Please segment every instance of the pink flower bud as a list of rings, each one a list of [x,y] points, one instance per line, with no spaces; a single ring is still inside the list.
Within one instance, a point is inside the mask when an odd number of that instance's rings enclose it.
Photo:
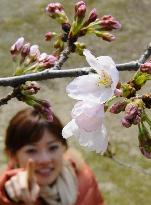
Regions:
[[[95,7],[90,13],[89,16],[88,21],[89,23],[93,22],[97,19],[97,15]]]
[[[127,128],[128,128],[132,125],[131,124],[127,119],[123,118],[122,121],[122,125]]]
[[[76,3],[75,6],[75,14],[77,11],[80,6],[86,6],[85,2],[84,1],[80,1]]]
[[[130,103],[126,106],[125,111],[125,113],[126,119],[131,120],[135,117],[136,117],[136,116],[138,112],[138,107],[135,105],[131,103]]]
[[[29,57],[34,61],[37,60],[40,55],[39,46],[38,45],[34,45],[30,47]]]
[[[50,122],[54,121],[53,120],[53,115],[52,108],[48,101],[44,100],[37,100],[37,102],[34,106],[36,110],[42,114],[43,116],[44,117]]]
[[[24,45],[21,52],[21,56],[25,58],[29,53],[30,51],[30,43],[28,43]]]
[[[51,40],[53,37],[54,36],[52,32],[47,32],[45,35],[45,40],[47,41],[51,41]]]
[[[108,31],[110,31],[114,29],[120,29],[121,28],[121,24],[116,19],[110,15],[106,15],[104,16],[100,19],[100,23],[101,27],[102,28]]]
[[[109,111],[112,113],[117,114],[121,112],[122,111],[124,111],[127,104],[128,103],[124,101],[122,102],[117,102],[112,105]]]
[[[81,19],[83,19],[85,16],[86,10],[86,6],[85,5],[81,5],[80,8],[79,6],[75,14],[75,17],[77,17]]]
[[[37,93],[40,89],[40,87],[37,82],[34,81],[30,82],[32,81],[27,81],[26,83],[21,86],[22,91],[21,89],[22,94],[27,95],[33,95]]]
[[[52,3],[48,4],[48,6],[46,8],[46,12],[51,15],[55,15],[53,14],[61,12],[64,10],[62,5],[59,3]]]
[[[46,53],[41,53],[38,59],[39,62],[42,62],[47,58],[48,54]]]
[[[54,66],[54,65],[57,60],[57,58],[56,57],[52,55],[49,55],[44,59],[43,64],[45,68],[49,68],[53,66]]]
[[[24,44],[24,39],[25,38],[21,37],[18,39],[17,40],[11,47],[10,51],[12,55],[16,55],[19,54]]]

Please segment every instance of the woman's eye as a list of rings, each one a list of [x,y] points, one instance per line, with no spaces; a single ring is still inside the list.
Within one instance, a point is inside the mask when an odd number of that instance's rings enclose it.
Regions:
[[[59,147],[59,145],[52,145],[49,147],[49,151],[54,152],[52,151],[56,151]]]
[[[31,149],[26,150],[26,153],[31,154],[32,154],[36,153],[36,149],[31,148]]]

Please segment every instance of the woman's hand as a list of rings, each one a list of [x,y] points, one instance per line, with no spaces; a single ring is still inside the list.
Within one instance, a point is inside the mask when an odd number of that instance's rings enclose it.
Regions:
[[[31,160],[29,160],[27,165],[27,169],[25,171],[21,171],[17,174],[9,179],[5,184],[5,189],[7,193],[10,198],[11,199],[16,202],[22,201],[26,204],[31,204],[36,201],[37,197],[38,199],[40,188],[38,184],[37,185],[34,175],[34,162]]]

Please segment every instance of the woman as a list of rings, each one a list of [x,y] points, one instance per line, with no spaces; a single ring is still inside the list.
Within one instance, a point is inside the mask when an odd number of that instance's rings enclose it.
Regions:
[[[7,170],[1,175],[0,182],[0,205],[17,205],[21,204],[34,205],[103,205],[104,203],[96,182],[94,177],[89,167],[78,157],[68,151],[68,146],[66,141],[62,136],[62,125],[58,118],[53,114],[53,122],[49,122],[41,117],[39,113],[35,110],[28,108],[17,113],[11,120],[6,133],[5,148],[9,161]]]

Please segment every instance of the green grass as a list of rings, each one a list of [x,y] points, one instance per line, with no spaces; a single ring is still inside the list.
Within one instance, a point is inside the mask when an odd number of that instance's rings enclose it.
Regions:
[[[96,6],[99,15],[110,14],[114,16],[122,22],[122,29],[114,33],[117,38],[115,42],[111,43],[105,42],[90,36],[84,39],[90,49],[97,55],[110,55],[118,63],[125,62],[138,59],[148,44],[151,40],[150,35],[151,31],[150,24],[151,15],[150,8],[150,0],[105,0],[97,1],[87,0],[86,3],[90,5],[88,11]],[[41,51],[45,51],[50,52],[52,49],[50,44],[44,41],[44,34],[48,31],[59,31],[57,24],[44,13],[44,9],[48,2],[47,0],[11,0],[0,0],[0,48],[1,76],[12,75],[13,67],[11,58],[9,51],[11,45],[19,36],[24,36],[26,40],[34,44],[39,43]],[[78,147],[83,154],[86,160],[94,170],[107,204],[114,205],[149,205],[151,201],[150,193],[151,187],[150,181],[151,177],[119,165],[107,158],[96,154],[85,151]],[[140,153],[138,148],[137,133],[137,129],[135,126],[129,129],[122,128],[120,124],[121,115],[111,115],[107,114],[105,121],[108,131],[109,138],[117,153],[117,158],[134,166],[139,166],[151,172],[150,164],[150,160],[145,159]],[[55,111],[60,117],[65,124],[70,120],[70,110],[75,102],[67,97],[64,93],[66,86],[71,79],[57,79],[55,80],[48,80],[41,83],[42,87],[39,96],[48,99],[51,103]],[[17,111],[25,106],[24,103],[13,100],[6,105],[0,108],[0,134],[3,138],[9,120]],[[72,54],[68,62],[65,63],[64,67],[81,67],[86,64],[85,58]],[[77,1],[71,0],[61,0],[67,13],[73,19],[73,4]],[[127,81],[133,72],[124,72],[120,73],[121,81]],[[11,88],[0,88],[0,95],[1,97],[10,92]],[[2,162],[7,161],[3,156]],[[148,86],[144,92],[149,88],[149,83]]]

